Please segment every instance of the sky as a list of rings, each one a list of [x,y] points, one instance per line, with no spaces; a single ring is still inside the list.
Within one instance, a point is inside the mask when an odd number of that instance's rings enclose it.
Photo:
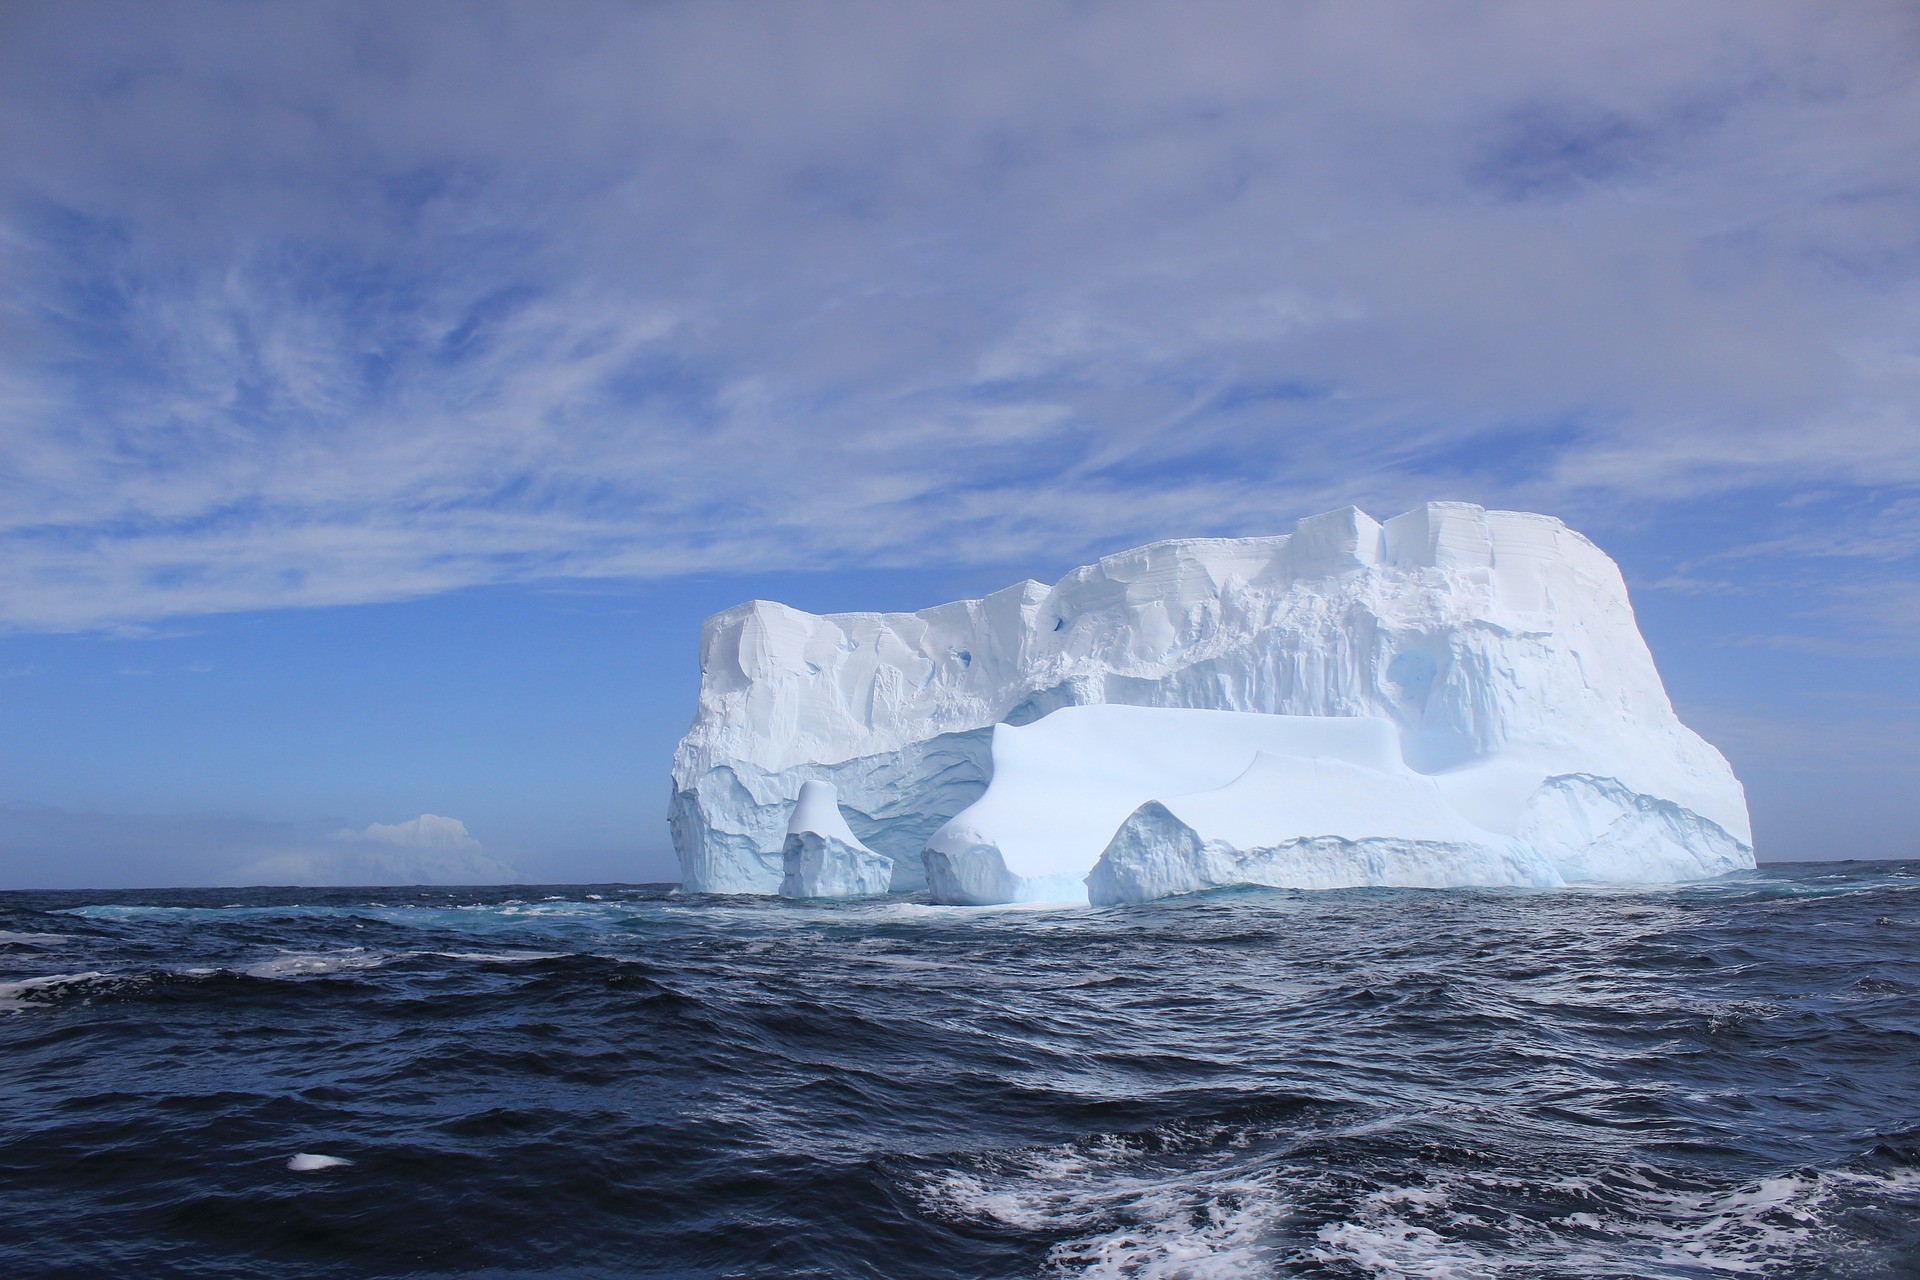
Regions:
[[[665,816],[668,758],[693,709],[701,618],[753,596],[815,609],[916,608],[1037,577],[1161,536],[1280,533],[1301,516],[1354,503],[1382,518],[1435,498],[1556,514],[1616,556],[1679,713],[1725,752],[1748,787],[1760,859],[1910,856],[1920,711],[1920,8],[1900,3],[1234,4],[111,4],[0,0],[0,888],[386,879],[672,880]]]

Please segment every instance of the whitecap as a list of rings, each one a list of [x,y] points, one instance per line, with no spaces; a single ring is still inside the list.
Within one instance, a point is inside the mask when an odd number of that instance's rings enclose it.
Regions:
[[[1265,1125],[1159,1129],[1151,1142],[1121,1136],[1063,1146],[967,1157],[917,1180],[915,1197],[935,1216],[1060,1237],[1048,1256],[1055,1273],[1115,1280],[1185,1280],[1292,1272],[1292,1268],[1393,1280],[1480,1280],[1538,1274],[1537,1260],[1551,1256],[1570,1275],[1622,1278],[1765,1275],[1789,1264],[1831,1262],[1833,1242],[1827,1224],[1857,1203],[1901,1204],[1920,1190],[1920,1172],[1799,1171],[1734,1185],[1674,1190],[1674,1174],[1646,1167],[1622,1166],[1580,1178],[1430,1170],[1405,1182],[1354,1186],[1352,1177],[1287,1158],[1286,1149],[1312,1133]],[[1573,1198],[1558,1214],[1543,1214],[1529,1187]],[[1356,1133],[1346,1126],[1319,1137]]]
[[[96,984],[117,981],[115,976],[97,970],[78,973],[46,975],[0,983],[0,1012],[17,1012],[46,1003],[36,996],[53,995],[68,987],[86,987]]]
[[[251,977],[273,979],[325,976],[344,971],[376,968],[386,963],[389,957],[367,952],[361,947],[343,951],[320,953],[286,952],[272,959],[258,962],[241,968],[239,972]]]
[[[1048,1260],[1053,1271],[1113,1280],[1217,1280],[1263,1273],[1276,1256],[1275,1231],[1290,1205],[1278,1187],[1281,1171],[1249,1167],[1237,1154],[1214,1152],[1198,1168],[1168,1169],[1137,1142],[1120,1136],[1087,1143],[1046,1148],[937,1174],[919,1187],[921,1203],[938,1216],[987,1222],[1024,1231],[1074,1234],[1051,1249]],[[1170,1130],[1161,1138],[1165,1145],[1184,1146],[1180,1132]],[[1213,1140],[1194,1133],[1194,1145]]]

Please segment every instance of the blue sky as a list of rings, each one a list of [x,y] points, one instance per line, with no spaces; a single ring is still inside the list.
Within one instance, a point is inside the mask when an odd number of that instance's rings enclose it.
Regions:
[[[916,607],[1038,576],[1159,535],[1265,533],[1350,501],[1383,516],[1441,496],[1561,515],[1620,559],[1673,700],[1748,782],[1762,858],[1911,854],[1907,797],[1920,757],[1920,11],[1900,5],[597,5],[8,4],[0,15],[0,885],[214,883],[267,865],[344,876],[396,855],[552,880],[666,878],[666,760],[692,708],[700,618],[756,594],[811,608]],[[422,845],[396,825],[425,813],[460,819],[468,834]]]

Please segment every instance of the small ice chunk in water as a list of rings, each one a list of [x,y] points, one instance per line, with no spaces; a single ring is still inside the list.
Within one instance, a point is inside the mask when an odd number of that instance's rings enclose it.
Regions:
[[[346,1158],[310,1153],[297,1153],[289,1159],[286,1166],[289,1171],[305,1173],[320,1171],[350,1165],[354,1162]]]

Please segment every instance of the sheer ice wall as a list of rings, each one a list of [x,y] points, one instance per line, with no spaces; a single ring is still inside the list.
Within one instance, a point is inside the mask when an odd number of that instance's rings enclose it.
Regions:
[[[991,725],[1028,722],[1059,706],[1108,703],[1326,716],[1382,716],[1397,725],[1406,763],[1426,773],[1519,752],[1549,773],[1604,778],[1713,822],[1751,849],[1744,794],[1724,758],[1676,718],[1634,619],[1620,571],[1594,544],[1551,517],[1435,502],[1379,524],[1356,507],[1307,518],[1284,536],[1159,541],[1074,570],[1051,587],[1030,580],[988,596],[911,613],[814,615],[760,600],[716,614],[703,628],[699,708],[675,755],[670,823],[688,891],[777,893],[788,814],[805,779],[830,781],[859,840],[896,861],[895,890],[918,887],[923,842],[986,788]]]

